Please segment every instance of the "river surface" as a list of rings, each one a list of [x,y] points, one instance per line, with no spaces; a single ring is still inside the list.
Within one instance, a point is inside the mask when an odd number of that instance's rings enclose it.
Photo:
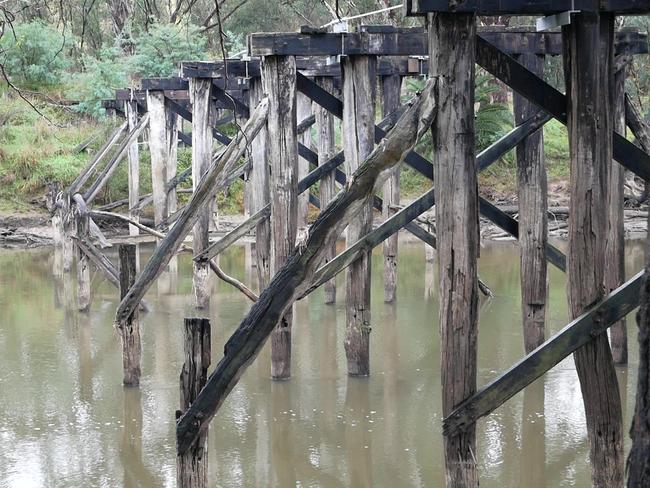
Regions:
[[[292,377],[288,382],[271,382],[268,347],[250,367],[211,424],[209,439],[210,486],[242,487],[393,487],[444,486],[441,420],[437,286],[436,264],[425,262],[424,246],[407,242],[400,246],[397,305],[384,305],[380,249],[373,256],[371,375],[368,379],[347,378],[343,342],[345,325],[344,274],[338,277],[338,304],[324,306],[321,290],[295,305]],[[92,310],[87,314],[72,312],[74,281],[53,277],[54,252],[50,249],[0,252],[0,487],[175,487],[174,415],[179,403],[179,373],[182,361],[182,319],[197,314],[192,305],[190,257],[179,258],[177,277],[165,276],[145,297],[152,311],[142,316],[143,342],[141,388],[122,388],[120,345],[112,326],[118,293],[98,276],[94,276]],[[478,458],[482,487],[589,487],[588,448],[580,389],[572,358],[567,359],[489,416],[478,421]],[[518,250],[512,242],[486,244],[481,251],[480,274],[496,296],[481,304],[478,363],[479,386],[487,382],[522,356],[523,348],[520,314]],[[218,361],[224,343],[251,306],[244,296],[226,284],[216,283],[211,309],[213,365]],[[617,368],[625,412],[626,438],[634,403],[637,357],[636,324],[629,316],[630,368]],[[550,266],[548,329],[554,333],[568,322],[564,274]],[[251,284],[256,271],[246,267],[246,246],[232,248],[220,258],[223,270]],[[642,242],[628,243],[626,268],[629,277],[643,266]],[[143,261],[151,251],[142,250]]]

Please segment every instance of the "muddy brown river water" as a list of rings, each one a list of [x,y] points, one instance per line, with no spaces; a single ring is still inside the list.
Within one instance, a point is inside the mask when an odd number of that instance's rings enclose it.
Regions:
[[[397,305],[384,305],[380,249],[373,256],[371,375],[368,379],[347,378],[343,344],[345,320],[343,273],[338,279],[338,304],[326,307],[319,290],[295,306],[293,342],[293,377],[287,382],[271,382],[268,349],[253,363],[211,424],[209,442],[210,486],[231,487],[438,487],[444,484],[441,421],[436,264],[425,262],[423,245],[403,242],[400,249]],[[120,345],[111,325],[117,303],[117,292],[96,275],[93,284],[93,305],[88,315],[69,310],[75,282],[53,277],[53,250],[0,251],[0,488],[57,487],[175,487],[174,413],[179,403],[178,380],[182,357],[182,318],[197,315],[192,306],[190,257],[180,257],[177,278],[166,276],[146,296],[152,311],[142,317],[143,341],[142,386],[138,389],[122,388]],[[478,457],[482,487],[589,487],[588,449],[580,389],[572,359],[567,359],[478,424]],[[523,341],[520,322],[518,250],[513,243],[489,243],[481,249],[480,274],[496,296],[481,304],[479,342],[479,386],[485,383],[523,355]],[[213,364],[217,362],[224,343],[250,307],[246,297],[224,283],[215,284],[211,308]],[[618,369],[627,433],[634,402],[637,357],[636,324],[629,316],[630,367]],[[565,277],[550,266],[548,328],[554,333],[567,323]],[[220,258],[223,270],[250,284],[256,271],[246,267],[246,247],[234,247]],[[626,265],[629,276],[643,267],[642,242],[628,242]]]

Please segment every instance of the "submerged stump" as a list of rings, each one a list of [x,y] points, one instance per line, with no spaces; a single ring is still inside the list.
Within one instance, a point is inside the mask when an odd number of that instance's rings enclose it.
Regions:
[[[211,334],[210,321],[205,318],[184,318],[184,361],[180,376],[180,409],[177,413],[177,419],[190,407],[207,381],[207,371],[211,361]],[[208,461],[207,452],[207,439],[208,433],[206,428],[189,449],[183,453],[177,455],[177,488],[207,488]]]

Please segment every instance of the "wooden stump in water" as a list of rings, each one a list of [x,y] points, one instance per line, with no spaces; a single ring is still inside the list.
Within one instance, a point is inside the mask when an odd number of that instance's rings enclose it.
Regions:
[[[177,413],[177,419],[191,405],[207,381],[207,371],[211,361],[211,332],[209,319],[203,318],[184,318],[184,355],[185,359],[180,376],[180,409]],[[206,429],[186,452],[177,456],[177,488],[204,488],[208,487],[207,478],[208,468],[207,445],[207,437],[208,433]]]
[[[272,277],[284,264],[294,248],[297,231],[297,169],[298,163],[296,117],[296,65],[294,56],[267,56],[262,60],[262,78],[265,91],[269,98],[269,109],[267,123],[267,160],[271,166],[270,187],[271,215],[270,214],[271,236],[270,273]],[[272,378],[277,379],[289,379],[291,368],[291,340],[292,312],[291,307],[279,321],[271,336]]]
[[[141,372],[141,341],[139,323],[139,314],[138,307],[135,307],[133,312],[128,319],[118,322],[116,327],[121,339],[122,347],[123,379],[123,384],[127,386],[138,386]],[[136,245],[126,244],[119,245],[119,268],[120,296],[123,300],[136,278]]]
[[[376,77],[376,56],[355,55],[344,58],[342,62],[344,105],[343,110],[342,135],[346,173],[349,179],[374,148],[374,136]],[[347,321],[345,347],[349,376],[366,376],[370,374],[369,355],[369,343],[371,327],[370,304],[370,288],[371,280],[370,251],[365,251],[362,256],[348,267],[346,273],[346,313]],[[373,213],[372,202],[367,202],[360,215],[348,225],[346,241],[348,245],[352,245],[372,230]]]

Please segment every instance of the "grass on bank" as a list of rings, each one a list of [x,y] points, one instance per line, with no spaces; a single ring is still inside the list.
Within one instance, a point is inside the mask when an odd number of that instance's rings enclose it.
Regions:
[[[22,213],[42,210],[48,182],[60,181],[63,186],[70,184],[105,141],[119,120],[90,118],[46,100],[34,100],[38,109],[51,123],[14,94],[5,92],[1,94],[0,107],[0,212]],[[557,121],[553,120],[544,127],[546,163],[549,181],[568,178],[568,145],[566,129]],[[481,174],[479,180],[482,193],[497,198],[508,198],[516,195],[516,165],[513,152],[493,165]],[[100,203],[126,198],[128,194],[126,164],[122,163],[106,187],[97,198]],[[403,167],[401,179],[401,193],[404,200],[416,198],[430,187],[430,182],[410,168]],[[238,180],[232,187],[218,196],[218,206],[221,213],[230,214],[242,212],[244,204],[244,182]],[[141,184],[141,195],[151,191],[150,159],[146,144],[140,144]],[[178,155],[179,172],[191,166],[191,148],[179,148]],[[74,149],[92,137],[92,141],[86,150],[78,153]],[[424,155],[429,157],[426,140],[418,149]],[[178,195],[181,202],[187,199],[187,195]],[[181,187],[191,188],[189,180]],[[226,132],[233,132],[235,128],[229,128]]]

